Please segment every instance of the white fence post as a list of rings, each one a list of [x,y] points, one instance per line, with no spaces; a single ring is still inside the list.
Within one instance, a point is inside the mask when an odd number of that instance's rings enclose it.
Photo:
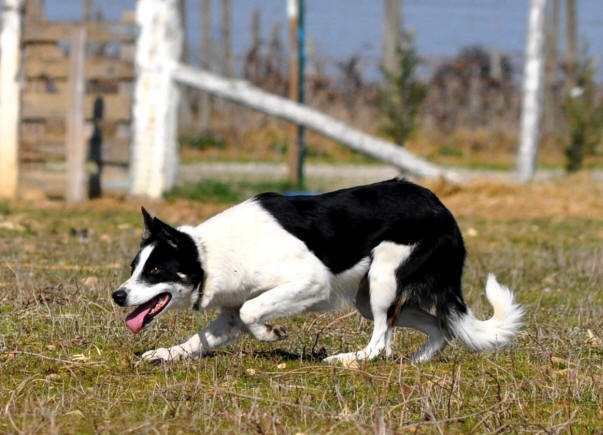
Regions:
[[[20,98],[21,84],[20,76],[22,55],[21,50],[21,37],[24,0],[4,0],[2,12],[2,29],[0,37],[1,54],[0,63],[0,190],[0,197],[15,198],[18,191],[19,165],[19,151]]]
[[[533,178],[536,167],[536,158],[538,147],[540,124],[542,109],[542,98],[544,63],[545,14],[547,0],[531,0],[530,6],[528,30],[526,46],[524,75],[523,82],[522,102],[520,128],[520,142],[518,156],[518,168],[520,182],[528,182]]]
[[[178,166],[177,123],[179,96],[179,88],[172,78],[173,65],[180,59],[183,48],[183,27],[178,0],[137,0],[136,18],[140,31],[136,46],[136,80],[133,113],[133,140],[130,164],[130,194],[159,198],[175,184]]]
[[[85,70],[87,33],[85,26],[78,26],[73,31],[71,40],[69,76],[68,84],[69,100],[66,112],[66,139],[67,161],[67,181],[66,200],[74,202],[84,201],[87,197],[86,158],[87,147],[85,133],[85,101],[86,79]]]

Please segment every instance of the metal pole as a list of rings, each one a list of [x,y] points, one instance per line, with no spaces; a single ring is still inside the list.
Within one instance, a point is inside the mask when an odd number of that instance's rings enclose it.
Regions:
[[[299,14],[297,38],[298,40],[298,66],[299,70],[298,75],[298,102],[303,104],[305,100],[305,65],[306,61],[305,44],[305,0],[299,0]],[[303,186],[304,182],[304,173],[305,141],[305,129],[303,125],[298,125],[297,144],[297,151],[298,155],[297,162],[297,178],[299,186]]]

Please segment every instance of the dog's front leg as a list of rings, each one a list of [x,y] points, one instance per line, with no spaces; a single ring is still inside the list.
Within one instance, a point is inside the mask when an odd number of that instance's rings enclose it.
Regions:
[[[142,356],[143,360],[154,362],[169,361],[175,361],[183,358],[192,357],[200,357],[210,352],[220,346],[228,344],[234,341],[241,335],[242,325],[239,315],[238,310],[222,309],[219,315],[205,328],[180,345],[173,346],[169,348],[160,348],[145,352]]]
[[[242,322],[249,332],[257,339],[263,341],[273,341],[285,339],[287,335],[283,326],[267,324],[268,320],[290,316],[304,311],[316,304],[325,300],[325,284],[311,280],[301,280],[283,284],[267,291],[256,297],[245,302],[240,309],[239,315]]]

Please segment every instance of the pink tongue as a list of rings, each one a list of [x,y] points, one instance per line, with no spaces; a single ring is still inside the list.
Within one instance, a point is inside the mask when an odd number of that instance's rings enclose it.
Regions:
[[[144,325],[144,320],[146,316],[152,309],[156,305],[157,301],[157,296],[146,303],[138,307],[131,313],[126,317],[126,324],[129,329],[135,334],[136,334],[141,330]]]

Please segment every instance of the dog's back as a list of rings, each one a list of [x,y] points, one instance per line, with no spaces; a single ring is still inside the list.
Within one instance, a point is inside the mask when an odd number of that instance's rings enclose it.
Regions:
[[[460,281],[465,254],[462,236],[452,215],[432,192],[420,186],[401,179],[392,180],[351,188],[314,196],[286,196],[270,193],[261,194],[255,198],[288,232],[304,242],[313,253],[335,274],[348,270],[364,258],[371,256],[371,251],[384,241],[406,246],[413,247],[412,255],[397,270],[398,296],[403,296],[410,303],[429,309],[437,303],[440,293],[445,300],[440,303],[440,311],[445,312],[450,308],[449,301],[462,300]],[[457,308],[463,312],[463,304]]]

